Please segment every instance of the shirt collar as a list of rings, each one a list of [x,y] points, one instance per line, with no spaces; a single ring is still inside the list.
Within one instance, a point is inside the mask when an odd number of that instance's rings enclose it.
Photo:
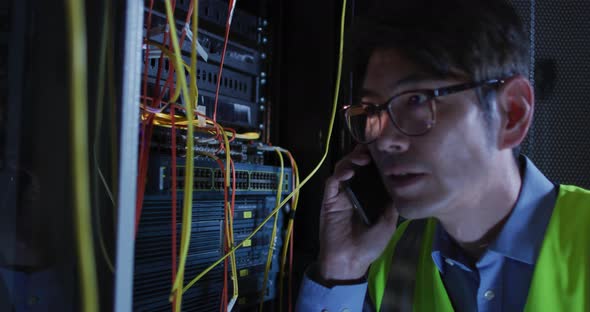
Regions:
[[[545,231],[550,219],[557,196],[557,187],[545,177],[533,163],[524,155],[520,159],[523,175],[522,187],[514,209],[494,242],[489,246],[488,251],[495,252],[506,257],[532,265],[536,261],[544,236]],[[450,237],[440,224],[437,224],[432,251],[432,257],[440,272],[444,273],[444,260],[449,258],[463,264],[468,263],[466,258],[460,248]]]

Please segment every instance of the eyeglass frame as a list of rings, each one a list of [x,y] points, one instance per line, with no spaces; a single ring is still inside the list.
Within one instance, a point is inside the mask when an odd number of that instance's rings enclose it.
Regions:
[[[424,103],[429,102],[436,98],[453,94],[488,85],[498,86],[505,83],[506,79],[492,79],[483,81],[463,83],[434,89],[422,89],[408,90],[394,95],[381,104],[374,104],[375,113],[378,114],[385,110],[387,111],[389,118],[394,126],[402,133],[407,136],[413,137],[422,136],[429,132],[436,125],[436,106],[432,103],[432,124],[420,134],[410,134],[403,130],[394,120],[390,105],[395,99],[409,93],[420,93],[427,96],[427,99],[421,102]],[[366,142],[362,142],[356,138],[349,126],[347,113],[350,108],[361,104],[356,104],[343,107],[347,128],[352,138],[360,144],[369,144],[377,140],[377,138]]]

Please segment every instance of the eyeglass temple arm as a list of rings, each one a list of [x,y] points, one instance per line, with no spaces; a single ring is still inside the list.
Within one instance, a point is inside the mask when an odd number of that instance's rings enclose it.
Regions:
[[[445,87],[433,90],[433,94],[435,97],[442,96],[462,91],[486,85],[503,84],[505,80],[499,79],[493,79],[485,81],[477,82],[473,82],[447,87]]]

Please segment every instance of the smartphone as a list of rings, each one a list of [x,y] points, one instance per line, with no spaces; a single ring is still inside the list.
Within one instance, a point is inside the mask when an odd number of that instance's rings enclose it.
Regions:
[[[341,184],[344,192],[350,200],[356,212],[365,224],[370,225],[374,224],[383,212],[386,206],[391,200],[391,198],[384,185],[379,171],[372,161],[368,166],[359,166],[355,171],[354,177],[347,181]]]

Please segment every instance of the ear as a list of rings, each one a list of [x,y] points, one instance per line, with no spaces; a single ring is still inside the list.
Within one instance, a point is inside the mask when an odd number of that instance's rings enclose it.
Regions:
[[[499,88],[497,95],[497,103],[500,116],[500,125],[498,143],[500,149],[511,149],[519,145],[525,138],[531,125],[534,109],[534,91],[529,80],[523,76],[520,75],[510,78]]]

